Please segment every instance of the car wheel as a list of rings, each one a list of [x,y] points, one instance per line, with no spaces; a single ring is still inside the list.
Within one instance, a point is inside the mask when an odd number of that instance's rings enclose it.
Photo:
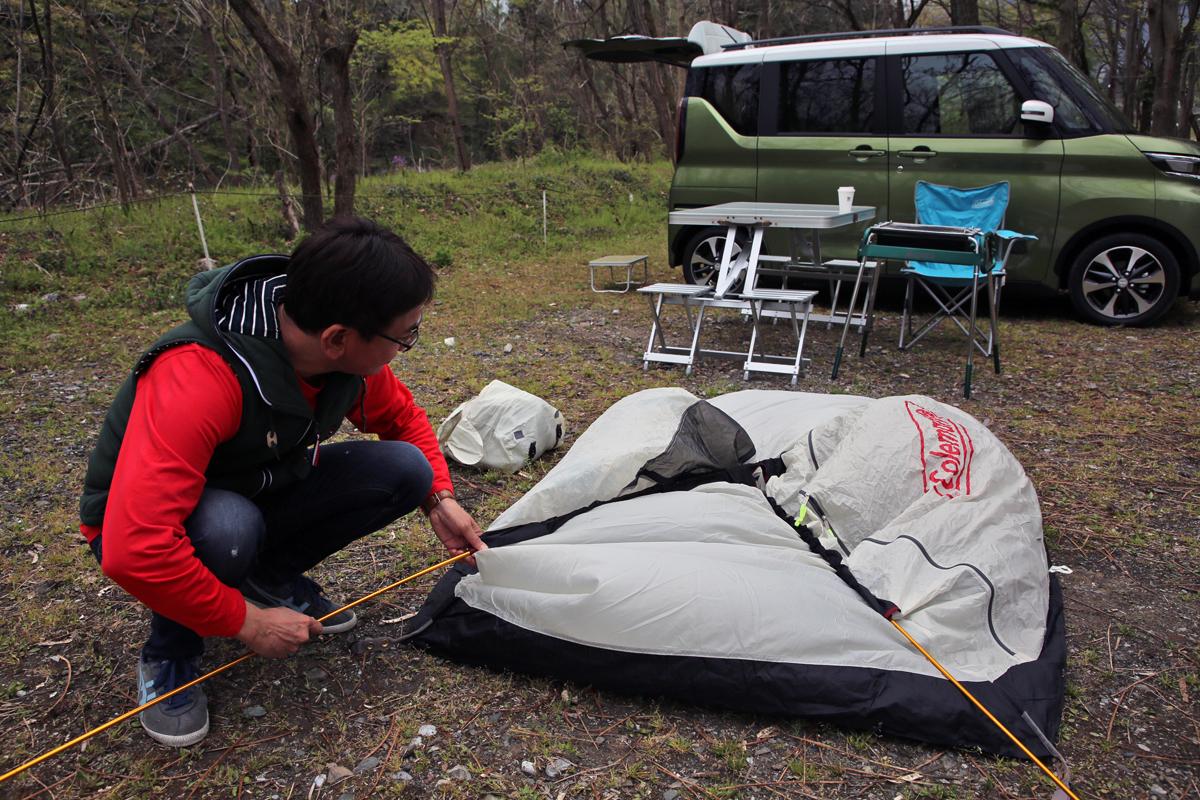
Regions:
[[[1136,326],[1150,324],[1166,313],[1177,298],[1180,276],[1178,263],[1172,251],[1155,238],[1141,234],[1127,233],[1103,237],[1085,248],[1074,260],[1069,275],[1069,292],[1074,307],[1086,319],[1099,324]]]
[[[727,235],[726,229],[713,227],[700,230],[689,240],[683,251],[683,272],[685,281],[695,285],[715,285]],[[735,238],[733,256],[737,256],[749,238],[740,231]]]

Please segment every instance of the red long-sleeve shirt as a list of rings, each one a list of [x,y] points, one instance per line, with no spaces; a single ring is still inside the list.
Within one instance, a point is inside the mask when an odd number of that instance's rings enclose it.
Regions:
[[[197,505],[205,485],[205,472],[216,446],[234,436],[241,422],[242,389],[230,366],[213,350],[189,343],[162,353],[138,380],[133,406],[116,464],[102,527],[80,525],[88,542],[103,533],[103,571],[145,606],[206,636],[235,636],[244,624],[245,604],[239,590],[224,584],[198,560],[183,525]],[[423,450],[434,471],[432,491],[452,488],[449,471],[427,416],[407,388],[388,367],[367,378],[363,403],[356,401],[348,417],[355,426],[382,439],[407,441]],[[300,380],[300,386],[311,406],[320,389]],[[360,414],[365,406],[366,429]]]

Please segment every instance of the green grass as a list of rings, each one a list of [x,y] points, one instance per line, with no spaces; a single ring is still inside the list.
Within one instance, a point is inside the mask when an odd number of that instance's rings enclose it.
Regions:
[[[654,246],[661,248],[670,168],[668,164],[626,165],[583,156],[572,158],[553,153],[521,164],[484,164],[465,174],[451,171],[401,174],[360,181],[356,212],[397,230],[420,253],[441,267],[440,306],[452,307],[461,319],[526,321],[546,307],[573,298],[574,281],[546,280],[542,266],[549,263],[564,274],[578,275],[581,265],[563,263],[563,253]],[[0,313],[0,353],[6,366],[26,367],[41,363],[62,345],[52,335],[75,337],[73,326],[81,316],[100,330],[157,331],[179,317],[183,291],[202,253],[189,197],[173,196],[135,204],[127,211],[112,207],[38,219],[0,219],[0,304],[12,312]],[[199,200],[210,256],[222,264],[260,252],[288,252],[296,243],[288,240],[278,210],[279,202],[268,187],[249,187],[232,194],[201,195]],[[87,352],[105,360],[126,360],[131,354],[112,341],[95,341]],[[486,327],[460,338],[459,348],[476,347]],[[542,191],[547,197],[546,239],[542,230]],[[526,288],[517,299],[511,289],[514,278]]]

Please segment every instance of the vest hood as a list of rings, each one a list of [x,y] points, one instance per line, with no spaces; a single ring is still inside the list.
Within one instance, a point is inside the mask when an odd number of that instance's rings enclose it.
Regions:
[[[226,358],[236,359],[246,369],[257,393],[268,406],[279,411],[306,416],[311,413],[300,391],[296,374],[287,356],[279,330],[276,306],[283,298],[289,257],[282,255],[259,255],[244,259],[226,267],[198,274],[190,281],[187,292],[187,309],[193,322],[213,339],[226,346]]]

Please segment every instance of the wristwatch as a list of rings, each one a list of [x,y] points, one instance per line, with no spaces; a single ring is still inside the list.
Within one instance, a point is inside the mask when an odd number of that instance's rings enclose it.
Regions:
[[[453,491],[449,489],[443,489],[429,495],[420,505],[421,510],[428,516],[432,513],[433,509],[444,500],[455,497]]]

